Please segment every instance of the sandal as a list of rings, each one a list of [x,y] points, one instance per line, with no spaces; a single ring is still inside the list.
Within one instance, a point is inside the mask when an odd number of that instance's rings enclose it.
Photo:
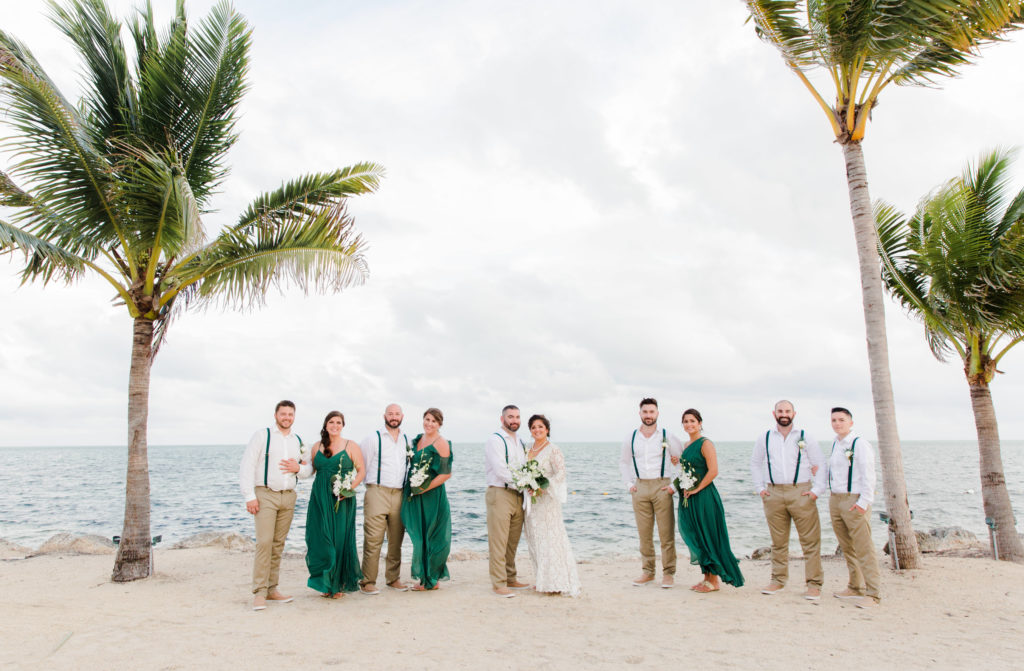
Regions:
[[[713,586],[708,580],[703,580],[699,585],[694,588],[694,591],[701,593],[708,593],[717,591],[721,588]]]

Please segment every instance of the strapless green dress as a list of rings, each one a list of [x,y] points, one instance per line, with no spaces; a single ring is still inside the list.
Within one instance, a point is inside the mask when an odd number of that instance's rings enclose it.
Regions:
[[[431,589],[441,580],[450,579],[446,563],[451,549],[451,514],[444,484],[425,493],[413,495],[406,477],[400,516],[413,545],[413,555],[411,565],[412,578],[419,580],[425,588]],[[424,460],[430,464],[426,483],[431,482],[436,476],[450,473],[453,456],[449,440],[449,457],[442,457],[432,445],[419,450],[418,445],[422,435],[418,435],[412,442],[415,451],[409,465],[408,473],[412,473]]]
[[[689,550],[691,564],[700,566],[702,572],[718,575],[722,581],[737,587],[745,584],[738,561],[731,550],[722,501],[713,481],[704,489],[689,497],[685,506],[681,494],[678,509],[678,525],[681,535]],[[708,471],[708,467],[700,448],[705,440],[702,436],[685,448],[680,460],[689,463],[699,484]]]
[[[328,457],[317,451],[313,461],[316,474],[312,487],[306,520],[305,539],[307,548],[306,562],[309,573],[308,586],[322,593],[351,592],[357,590],[362,576],[355,535],[356,496],[342,499],[335,512],[336,498],[333,493],[331,478],[340,471],[343,477],[356,466],[346,450]]]

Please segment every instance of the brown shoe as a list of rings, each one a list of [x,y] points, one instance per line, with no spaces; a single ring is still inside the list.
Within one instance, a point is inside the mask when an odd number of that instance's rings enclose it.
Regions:
[[[408,591],[409,587],[398,579],[386,585],[390,588],[401,592]]]
[[[266,609],[267,606],[265,597],[258,595],[253,598],[253,605],[252,607],[254,611],[258,611]]]
[[[514,590],[522,590],[528,588],[530,585],[516,581],[514,581],[507,584],[507,588]]]
[[[668,574],[664,574],[661,583],[661,587],[665,589],[670,589],[675,587],[674,576]]]
[[[803,596],[805,599],[815,601],[820,600],[821,594],[821,589],[815,586],[808,586]]]
[[[493,587],[493,593],[497,596],[503,598],[512,598],[516,596],[516,594],[506,587]]]
[[[645,573],[642,576],[632,581],[632,586],[641,586],[653,581],[655,580],[654,575]]]
[[[783,590],[785,587],[776,583],[772,583],[767,586],[761,589],[761,593],[765,595],[773,595]]]
[[[834,597],[841,599],[860,599],[863,595],[856,591],[847,588],[840,592],[834,594]]]
[[[367,584],[361,585],[359,589],[361,593],[368,595],[377,595],[381,592],[374,586],[376,585],[368,583]]]
[[[267,601],[275,602],[280,603],[288,603],[293,601],[293,597],[289,595],[285,595],[280,592],[276,590],[269,593],[266,598]]]
[[[872,609],[876,608],[880,606],[880,602],[874,598],[869,596],[865,596],[856,602],[856,607],[864,609]]]

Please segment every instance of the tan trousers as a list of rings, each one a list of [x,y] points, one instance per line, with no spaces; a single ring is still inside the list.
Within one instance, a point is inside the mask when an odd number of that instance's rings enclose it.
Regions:
[[[485,496],[486,502],[490,576],[494,587],[504,587],[511,583],[517,582],[517,574],[515,562],[516,554],[524,522],[523,495],[516,490],[489,486]]]
[[[363,579],[360,584],[374,585],[378,576],[380,552],[386,533],[388,541],[388,548],[386,557],[385,580],[387,585],[398,580],[400,576],[401,560],[401,547],[405,531],[401,518],[402,490],[368,483],[364,499],[364,530],[362,567]]]
[[[831,493],[829,506],[832,525],[847,564],[849,573],[848,590],[880,600],[880,570],[876,551],[871,537],[870,524],[870,507],[863,513],[849,510],[861,496],[856,493]]]
[[[637,491],[632,493],[632,502],[639,536],[643,573],[654,576],[656,566],[653,536],[656,521],[660,540],[662,569],[664,575],[674,575],[676,570],[675,527],[675,511],[673,491],[662,491],[663,487],[670,485],[670,478],[638,479],[636,485]]]
[[[823,570],[820,556],[821,532],[819,515],[816,501],[810,496],[802,496],[803,492],[809,491],[813,485],[809,482],[795,484],[767,484],[769,495],[763,499],[764,510],[772,541],[772,571],[771,582],[784,587],[788,579],[788,569],[790,526],[791,520],[795,524],[805,560],[805,583],[820,588],[823,584]]]
[[[253,570],[252,593],[263,597],[278,587],[281,558],[294,513],[296,494],[295,490],[275,491],[262,486],[256,486],[255,491],[259,509],[254,517],[256,533],[256,550]]]

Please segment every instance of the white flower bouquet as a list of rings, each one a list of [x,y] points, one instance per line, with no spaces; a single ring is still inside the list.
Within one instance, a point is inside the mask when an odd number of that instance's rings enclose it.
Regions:
[[[679,475],[674,478],[673,483],[676,488],[683,497],[683,506],[688,508],[688,500],[685,496],[684,492],[694,487],[698,482],[692,466],[689,462],[683,460],[679,462],[681,467]]]
[[[409,478],[410,493],[409,498],[418,494],[422,494],[425,487],[429,486],[431,481],[429,474],[431,463],[431,459],[423,459],[410,471]]]
[[[334,507],[336,513],[342,499],[351,497],[355,495],[355,489],[354,484],[357,473],[356,469],[349,470],[347,474],[343,475],[339,464],[339,472],[332,476],[331,482],[333,493],[336,499]]]
[[[543,473],[536,459],[531,459],[518,468],[510,469],[512,477],[512,483],[515,488],[522,492],[537,492],[546,489],[549,485],[549,480]],[[536,503],[536,493],[531,494],[531,502]]]

